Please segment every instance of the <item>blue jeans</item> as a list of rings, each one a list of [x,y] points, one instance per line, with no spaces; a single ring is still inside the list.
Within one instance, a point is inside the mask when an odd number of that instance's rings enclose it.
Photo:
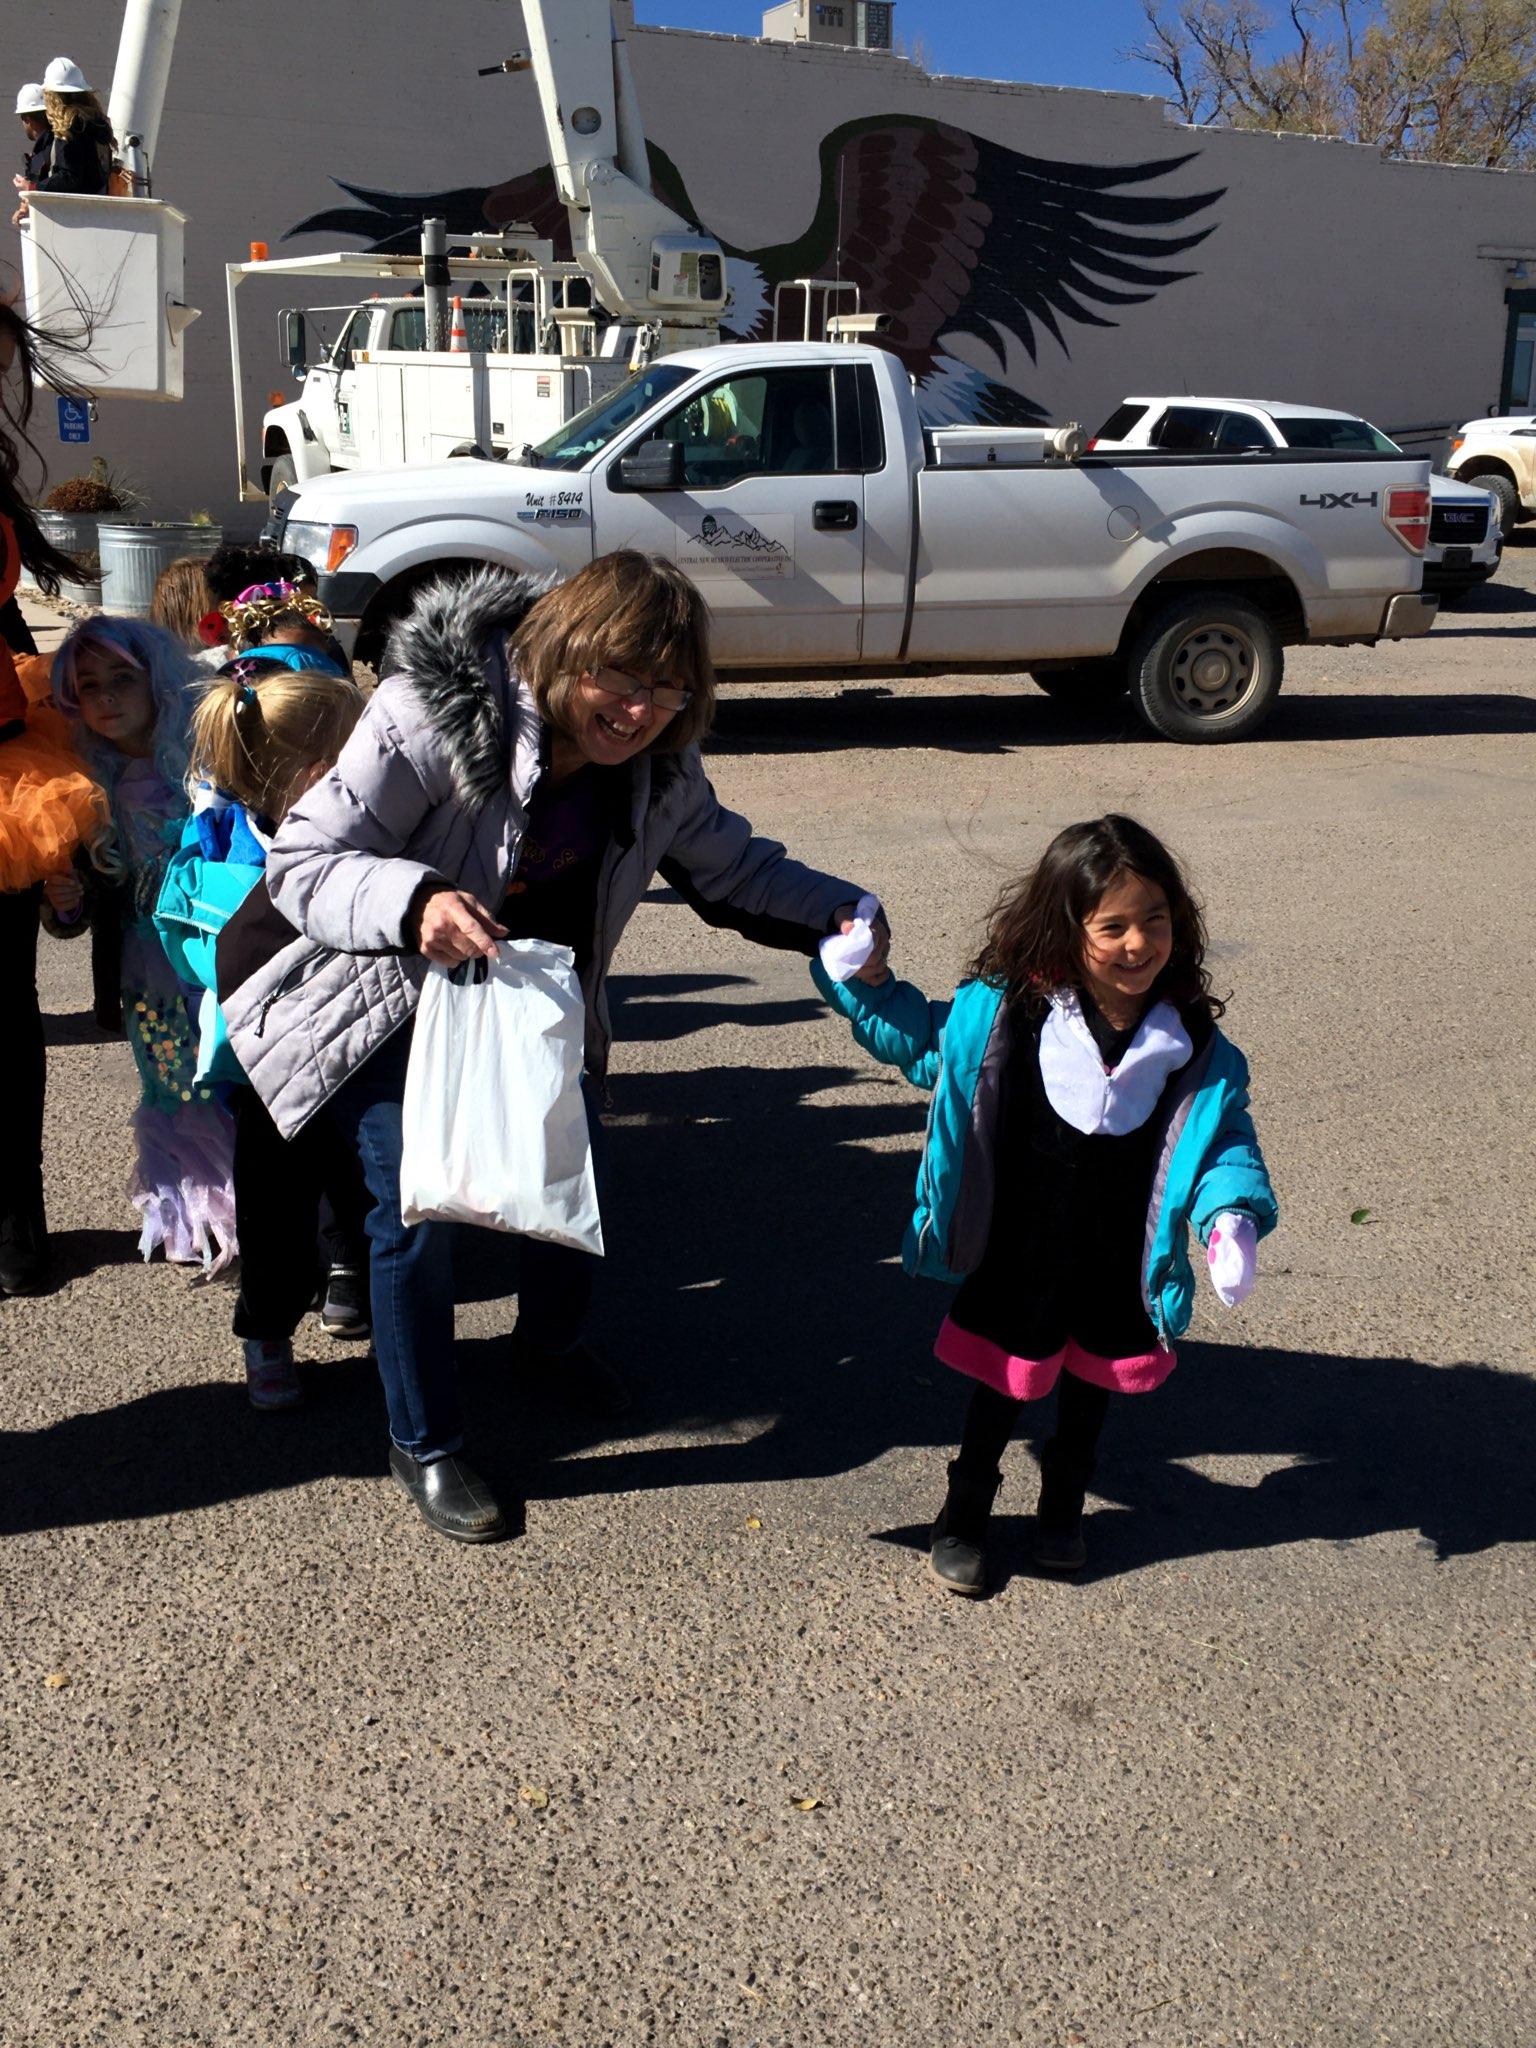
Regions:
[[[463,1446],[462,1422],[453,1356],[454,1306],[451,1224],[432,1221],[405,1226],[399,1213],[403,1092],[412,1031],[408,1024],[372,1056],[330,1101],[330,1115],[356,1147],[374,1204],[367,1218],[374,1345],[394,1443],[424,1463],[450,1454]],[[558,1353],[576,1346],[588,1310],[598,1261],[588,1254],[540,1240],[522,1239],[519,1325],[540,1349]],[[599,1127],[589,1091],[588,1112],[597,1157]]]

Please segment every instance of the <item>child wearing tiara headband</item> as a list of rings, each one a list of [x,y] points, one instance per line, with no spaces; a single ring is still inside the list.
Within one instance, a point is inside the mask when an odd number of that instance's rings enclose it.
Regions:
[[[366,1335],[364,1221],[370,1205],[357,1159],[321,1114],[293,1139],[285,1141],[232,1056],[217,1005],[217,934],[262,876],[271,839],[290,805],[330,768],[363,709],[363,696],[352,682],[330,672],[310,650],[290,649],[308,658],[298,666],[256,655],[232,659],[200,700],[192,721],[191,760],[195,808],[161,891],[155,922],[182,979],[203,987],[198,1074],[225,1091],[235,1118],[234,1201],[243,1262],[232,1329],[242,1342],[248,1398],[259,1409],[292,1408],[301,1398],[291,1339],[314,1299],[321,1200],[329,1200],[331,1271],[322,1323],[332,1335]],[[352,1302],[350,1322],[341,1317],[341,1294]]]
[[[140,1250],[146,1259],[160,1246],[170,1261],[200,1264],[209,1278],[230,1266],[236,1251],[230,1118],[209,1087],[196,1077],[196,1029],[151,917],[167,862],[179,840],[188,805],[185,782],[194,671],[186,652],[162,629],[145,620],[95,616],[73,628],[52,664],[54,701],[70,723],[77,752],[108,797],[112,831],[91,848],[88,881],[76,872],[50,876],[44,885],[47,927],[60,937],[91,926],[97,1019],[105,1029],[124,1028],[138,1068],[142,1093],[133,1121],[137,1152],[130,1196],[143,1217]]]
[[[222,607],[234,645],[240,652],[257,652],[291,667],[326,668],[332,673],[350,679],[350,667],[334,635],[332,616],[310,589],[300,582],[284,578],[248,586]],[[308,659],[312,654],[322,658],[318,661]]]

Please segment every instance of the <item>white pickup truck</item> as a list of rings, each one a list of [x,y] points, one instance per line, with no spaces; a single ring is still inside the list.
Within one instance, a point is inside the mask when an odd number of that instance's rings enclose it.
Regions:
[[[1419,589],[1429,515],[1428,462],[1395,454],[1283,450],[1261,457],[1083,456],[1077,430],[924,428],[903,366],[876,346],[778,343],[685,350],[652,363],[515,463],[466,459],[392,472],[322,477],[277,496],[267,538],[311,561],[344,641],[376,663],[389,628],[423,579],[482,563],[561,576],[606,551],[632,546],[676,560],[708,596],[720,670],[765,676],[1023,671],[1064,698],[1127,692],[1156,732],[1190,742],[1247,736],[1274,706],[1286,643],[1366,644],[1428,632],[1437,604]]]

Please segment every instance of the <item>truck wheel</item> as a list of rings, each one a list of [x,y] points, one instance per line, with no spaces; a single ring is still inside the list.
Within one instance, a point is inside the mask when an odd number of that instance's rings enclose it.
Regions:
[[[1261,725],[1272,710],[1283,676],[1283,650],[1274,626],[1264,613],[1242,599],[1208,591],[1177,599],[1148,620],[1132,647],[1128,664],[1131,697],[1144,720],[1165,738],[1192,743],[1215,743],[1247,737]]]
[[[1496,514],[1501,530],[1506,536],[1511,535],[1524,513],[1519,491],[1509,478],[1496,474],[1485,474],[1466,480],[1491,494],[1495,500]]]
[[[296,465],[291,455],[285,454],[275,458],[271,466],[268,486],[269,506],[275,508],[278,493],[286,488],[292,488],[296,482]]]
[[[1123,661],[1111,658],[1073,663],[1049,670],[1030,671],[1030,678],[1038,688],[1054,701],[1088,710],[1104,708],[1125,696],[1128,688],[1127,670]]]

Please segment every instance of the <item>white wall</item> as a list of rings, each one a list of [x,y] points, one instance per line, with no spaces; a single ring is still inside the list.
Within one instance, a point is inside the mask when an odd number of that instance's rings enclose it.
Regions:
[[[1505,264],[1479,256],[1479,247],[1536,251],[1536,176],[1392,164],[1351,145],[1178,128],[1153,98],[925,76],[895,57],[640,28],[629,45],[650,134],[673,157],[706,226],[746,250],[797,238],[812,220],[820,190],[819,138],[844,121],[885,114],[926,117],[1037,158],[1110,166],[1198,150],[1199,158],[1166,181],[1171,192],[1227,191],[1198,224],[1217,224],[1205,244],[1179,261],[1200,274],[1120,312],[1113,327],[1063,326],[1066,350],[1042,335],[1035,365],[1016,352],[1013,377],[1051,416],[1097,422],[1127,389],[1216,388],[1351,407],[1390,427],[1463,419],[1497,399],[1505,323]],[[235,514],[222,265],[261,238],[277,253],[315,253],[345,238],[281,240],[301,217],[345,200],[332,176],[405,194],[495,185],[531,167],[543,153],[532,79],[473,75],[525,40],[513,0],[441,0],[428,17],[407,1],[186,0],[164,120],[156,191],[188,214],[188,296],[204,313],[189,335],[188,394],[180,406],[104,404],[92,449],[129,468],[166,516],[201,506],[257,524],[259,508]],[[0,25],[0,88],[37,75],[52,54],[71,54],[105,93],[116,46],[119,11],[105,0],[31,0]],[[268,390],[291,391],[276,343],[277,287],[243,286],[247,427],[254,435]],[[59,448],[49,407],[39,433],[54,476],[71,473],[80,451]]]

